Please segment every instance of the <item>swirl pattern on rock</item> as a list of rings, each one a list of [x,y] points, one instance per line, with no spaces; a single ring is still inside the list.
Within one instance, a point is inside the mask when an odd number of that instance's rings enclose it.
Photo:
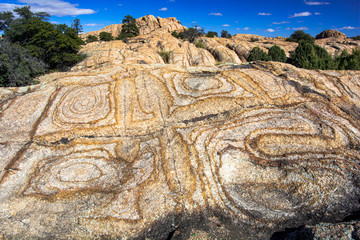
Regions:
[[[26,125],[15,122],[10,125],[19,127],[25,141],[20,144],[12,131],[4,131],[0,146],[0,151],[9,152],[1,161],[0,204],[0,231],[6,237],[22,237],[26,232],[31,237],[95,238],[100,236],[110,238],[167,238],[177,225],[184,230],[180,237],[190,237],[190,231],[198,226],[207,226],[212,235],[235,239],[240,232],[244,238],[269,238],[274,231],[324,220],[340,219],[359,209],[360,100],[359,72],[344,72],[299,70],[287,64],[273,63],[259,63],[246,66],[201,67],[184,69],[174,65],[160,66],[141,65],[112,67],[101,73],[73,73],[53,76],[56,82],[49,79],[31,93],[9,99],[1,113],[0,120],[6,123],[10,117],[22,112],[21,106],[39,110],[26,114],[19,114],[20,118],[31,118]],[[28,103],[31,96],[37,96],[34,104]]]

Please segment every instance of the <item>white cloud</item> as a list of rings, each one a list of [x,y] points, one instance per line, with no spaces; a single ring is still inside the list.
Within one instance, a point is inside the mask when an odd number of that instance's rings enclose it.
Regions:
[[[91,9],[84,9],[78,8],[79,4],[71,4],[71,3],[60,0],[18,0],[19,3],[24,3],[31,6],[31,11],[36,12],[46,12],[50,14],[50,15],[54,15],[59,17],[64,16],[74,16],[86,14],[91,14],[95,13],[95,11]],[[16,7],[22,7],[26,5],[18,4],[12,4],[0,3],[0,11],[8,11],[12,10]]]
[[[246,31],[251,29],[249,28],[251,27],[246,27],[242,29],[245,30],[246,30]]]
[[[295,30],[296,31],[301,30],[302,31],[309,30],[309,28],[307,27],[299,27],[293,28],[287,27],[286,30]]]
[[[313,13],[316,15],[321,15],[321,13],[317,12]]]
[[[259,12],[257,15],[264,16],[269,16],[273,14],[269,13]]]
[[[264,31],[268,32],[272,32],[270,33],[275,32],[275,30],[270,28],[271,29],[267,29]]]
[[[349,30],[360,29],[359,27],[347,26],[341,28],[338,30]]]
[[[223,16],[222,13],[210,13],[207,15],[219,16]]]
[[[309,16],[313,15],[309,12],[302,12],[300,13],[296,13],[293,15],[288,18],[301,17]]]
[[[165,11],[169,10],[165,7],[164,7],[160,9],[158,10],[160,11]]]
[[[103,24],[91,23],[87,23],[89,24],[83,24],[86,26],[92,27],[99,26],[103,26]]]
[[[239,21],[235,21],[235,23],[239,23]]]
[[[287,21],[283,21],[281,22],[273,22],[272,24],[280,25],[281,24],[286,24],[291,23]]]
[[[307,27],[296,27],[298,28],[293,28],[291,29],[296,31],[299,30],[303,30],[301,31],[309,30],[309,28]]]
[[[120,3],[116,5],[118,5],[120,7],[124,5]]]
[[[196,21],[192,21],[193,25],[194,24],[198,23]]]
[[[309,1],[304,0],[305,4],[308,5],[328,5],[331,3],[329,2],[323,2]]]
[[[221,26],[226,27],[230,27],[230,25],[228,24],[224,24]]]

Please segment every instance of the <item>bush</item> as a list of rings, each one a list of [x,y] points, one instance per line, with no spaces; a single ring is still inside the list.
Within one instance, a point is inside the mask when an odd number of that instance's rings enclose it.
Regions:
[[[12,44],[6,41],[0,41],[0,87],[5,87],[10,86],[10,87],[30,85],[36,83],[33,79],[34,78],[46,72],[46,67],[44,63],[30,54],[28,50],[18,45]]]
[[[170,59],[170,52],[168,51],[161,51],[157,52],[162,58],[166,64],[168,64]]]
[[[175,31],[174,30],[171,34],[173,37],[178,38],[179,38],[179,33]]]
[[[339,57],[337,57],[335,61],[336,61],[337,67],[340,70],[360,70],[360,49],[353,49],[351,56],[346,50],[343,51]]]
[[[262,50],[258,47],[254,47],[250,52],[249,56],[247,60],[250,62],[251,61],[259,60],[264,61],[268,61],[268,59],[269,59],[267,54]]]
[[[125,40],[123,39],[134,37],[139,35],[139,28],[137,27],[135,18],[129,15],[126,15],[122,21],[123,25],[120,34],[115,38],[118,40]]]
[[[112,35],[110,33],[106,32],[100,32],[99,37],[101,41],[110,41],[114,40]]]
[[[181,39],[186,40],[192,43],[199,37],[203,35],[204,35],[204,29],[196,26],[194,28],[190,28],[184,31],[180,32],[177,34],[176,35],[173,31],[174,34],[172,34],[173,36]]]
[[[297,67],[308,69],[336,69],[336,65],[332,58],[327,52],[325,49],[318,46],[305,41],[300,41],[299,45],[298,46],[292,54],[291,56],[292,60],[292,64],[296,66]]]
[[[286,62],[286,56],[285,51],[278,46],[275,45],[271,47],[268,52],[269,60],[272,61],[282,62]]]
[[[224,30],[222,30],[221,35],[222,38],[231,38],[232,36],[228,31]]]
[[[260,40],[257,38],[251,37],[250,42],[256,42]]]
[[[351,38],[351,39],[356,40],[360,40],[360,35],[352,37]]]
[[[218,37],[218,33],[213,31],[209,31],[206,36],[207,37],[213,38],[214,37]]]
[[[297,42],[299,43],[301,41],[309,42],[310,43],[314,43],[315,39],[309,34],[308,34],[301,30],[297,31],[296,31],[286,40],[292,42]]]
[[[99,38],[93,35],[88,35],[86,39],[86,43],[89,43],[99,41],[98,39]]]
[[[200,41],[195,41],[194,44],[197,48],[201,48],[206,49],[206,44],[204,42]]]

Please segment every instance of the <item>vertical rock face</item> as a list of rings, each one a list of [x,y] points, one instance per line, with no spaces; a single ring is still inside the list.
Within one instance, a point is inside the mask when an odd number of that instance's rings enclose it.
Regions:
[[[215,67],[185,67],[173,64],[110,64],[93,70],[51,74],[43,77],[40,85],[25,89],[12,88],[1,91],[0,116],[0,232],[5,238],[62,238],[83,239],[90,238],[165,239],[172,236],[183,240],[195,234],[221,239],[269,239],[274,232],[320,221],[337,221],[359,209],[360,104],[359,71],[314,71],[299,69],[287,64],[258,62],[250,65],[230,65]]]

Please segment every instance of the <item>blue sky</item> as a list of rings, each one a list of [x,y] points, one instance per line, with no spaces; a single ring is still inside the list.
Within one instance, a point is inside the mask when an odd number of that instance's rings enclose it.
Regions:
[[[0,11],[10,10],[17,6],[30,5],[33,12],[46,11],[52,15],[50,21],[54,23],[65,23],[70,25],[73,19],[79,18],[85,32],[98,30],[108,25],[121,23],[124,16],[129,14],[136,18],[149,14],[162,17],[175,17],[188,27],[196,25],[205,28],[205,31],[215,31],[228,30],[231,34],[244,33],[275,37],[280,36],[286,37],[290,35],[296,30],[302,30],[315,36],[323,30],[328,29],[334,29],[342,31],[348,36],[360,35],[360,0],[252,0],[221,0],[146,0],[110,0],[106,1],[78,0],[0,0]]]

